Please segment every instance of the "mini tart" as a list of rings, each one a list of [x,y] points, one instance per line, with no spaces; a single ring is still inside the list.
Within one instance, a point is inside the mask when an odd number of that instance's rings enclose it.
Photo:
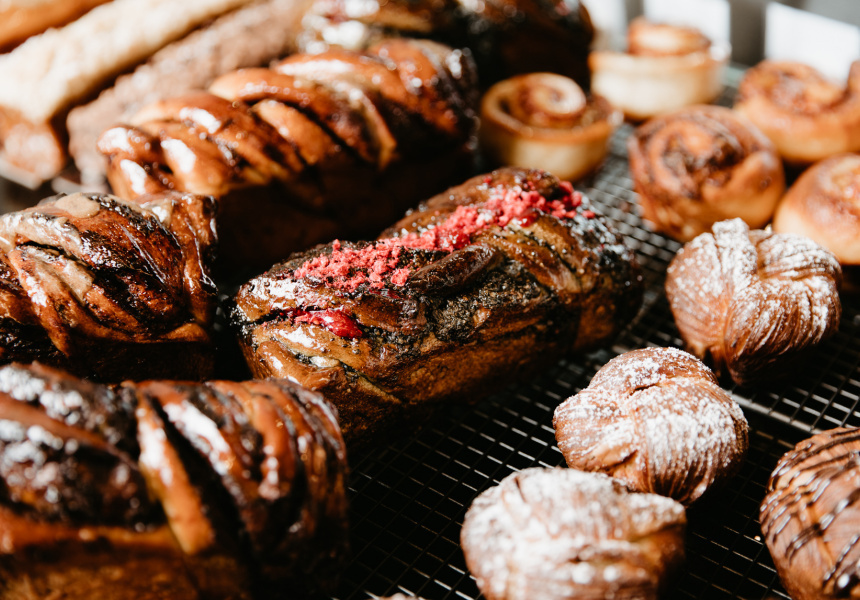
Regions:
[[[805,64],[785,61],[765,61],[746,72],[740,84],[734,108],[752,121],[773,141],[782,157],[788,162],[796,164],[809,164],[839,153],[860,151],[860,60],[853,63],[845,86],[832,82],[815,69]]]
[[[501,164],[543,169],[552,172],[561,179],[576,180],[594,170],[604,159],[608,151],[609,139],[621,121],[621,113],[612,107],[608,101],[599,96],[587,96],[574,81],[564,76],[548,73],[533,73],[508,79],[491,87],[482,99],[481,114],[481,145],[486,155],[492,160]]]
[[[713,43],[696,29],[655,23],[639,18],[632,22],[628,31],[628,52],[596,51],[590,54],[589,63],[592,73],[592,89],[624,112],[626,117],[633,120],[642,120],[690,105],[709,102],[715,99],[723,89],[723,74],[731,53],[731,47],[725,43]]]
[[[842,265],[860,265],[860,154],[841,154],[819,162],[803,173],[787,193],[778,207],[773,222],[773,229],[780,233],[793,233],[809,237],[832,252]]]

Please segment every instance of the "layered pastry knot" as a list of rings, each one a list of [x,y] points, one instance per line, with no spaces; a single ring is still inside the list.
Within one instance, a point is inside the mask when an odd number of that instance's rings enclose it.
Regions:
[[[213,365],[211,334],[215,303],[215,287],[208,274],[216,239],[214,225],[215,203],[212,198],[170,192],[141,198],[136,204],[108,195],[78,194],[48,198],[34,207],[0,216],[0,359],[4,362],[38,360],[109,380],[158,376],[198,379],[206,376]]]
[[[714,224],[713,233],[703,234],[684,246],[672,261],[667,272],[666,291],[674,318],[685,344],[694,355],[711,359],[717,371],[727,371],[736,382],[743,384],[773,378],[783,373],[788,365],[837,331],[841,314],[841,305],[838,293],[842,278],[840,266],[834,255],[808,238],[791,234],[776,234],[768,230],[752,230],[739,219]]]
[[[630,352],[615,358],[598,371],[587,388],[564,402],[556,409],[553,422],[559,447],[569,467],[582,470],[604,472],[627,483],[634,490],[668,496],[686,505],[692,504],[710,489],[718,487],[735,475],[741,466],[748,447],[748,426],[740,408],[719,385],[712,371],[688,353],[672,348],[650,348]]]

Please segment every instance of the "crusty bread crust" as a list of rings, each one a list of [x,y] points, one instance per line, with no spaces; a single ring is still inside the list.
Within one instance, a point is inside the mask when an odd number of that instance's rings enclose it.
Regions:
[[[110,0],[6,0],[0,2],[0,49],[8,49],[22,42],[29,37],[42,32],[51,27],[56,27],[64,25],[76,19],[98,5],[108,2]]]

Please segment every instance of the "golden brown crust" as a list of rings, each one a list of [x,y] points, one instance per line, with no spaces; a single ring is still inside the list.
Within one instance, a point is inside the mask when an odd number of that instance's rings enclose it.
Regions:
[[[774,143],[781,156],[791,163],[808,164],[839,153],[860,151],[860,62],[855,62],[852,66],[845,86],[833,83],[812,67],[800,63],[784,61],[764,61],[746,72],[739,86],[734,108],[759,127]]]
[[[40,33],[51,27],[58,27],[74,20],[92,8],[111,0],[50,0],[33,2],[14,3],[4,10],[0,11],[0,50],[7,49],[23,41],[30,36]]]
[[[713,106],[696,106],[653,119],[638,128],[628,142],[632,177],[644,218],[654,225],[656,229],[682,241],[687,241],[700,234],[709,231],[713,224],[724,219],[741,218],[752,227],[762,227],[768,222],[785,188],[783,167],[770,141],[750,123],[729,109]]]

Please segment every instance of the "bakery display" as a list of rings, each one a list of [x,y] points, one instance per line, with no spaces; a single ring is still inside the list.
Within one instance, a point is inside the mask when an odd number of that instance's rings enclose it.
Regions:
[[[768,230],[751,230],[740,218],[714,224],[712,233],[702,234],[684,246],[668,267],[665,289],[677,327],[688,349],[697,356],[711,360],[718,372],[727,372],[737,383],[746,384],[779,377],[796,361],[838,330],[841,313],[839,290],[842,277],[839,263],[833,254],[810,239],[792,234],[778,234]]]
[[[748,449],[748,425],[739,406],[720,386],[712,371],[690,354],[673,348],[648,348],[628,352],[613,359],[600,369],[585,389],[556,407],[553,423],[559,447],[569,467],[585,471],[603,472],[624,482],[634,491],[653,493],[673,498],[685,505],[693,504],[709,490],[722,486],[739,471]]]
[[[558,600],[580,598],[628,598],[657,599],[684,558],[685,510],[679,502],[654,494],[632,493],[619,481],[602,474],[565,469],[529,468],[509,476],[477,497],[466,514],[461,533],[461,542],[468,566],[486,600]]]
[[[687,241],[709,230],[714,223],[731,218],[740,218],[753,228],[762,227],[768,223],[785,189],[785,180],[782,164],[771,142],[748,121],[727,108],[712,106],[695,106],[653,119],[638,128],[628,141],[631,174],[643,217],[659,231],[681,241]]]
[[[172,377],[198,379],[208,376],[214,361],[211,333],[215,307],[215,289],[208,272],[216,238],[214,227],[215,202],[210,198],[173,192],[141,198],[139,203],[128,203],[110,195],[78,194],[50,198],[31,208],[0,216],[0,362],[37,360],[69,369],[79,374],[117,381],[126,378]]]
[[[607,154],[610,137],[622,120],[622,115],[599,96],[587,96],[573,80],[560,75],[548,73],[534,73],[517,76],[497,83],[488,90],[482,99],[480,137],[482,154],[496,164],[544,169],[565,180],[578,180],[600,166]]]
[[[338,241],[295,255],[239,288],[232,317],[249,367],[256,377],[287,377],[322,393],[337,406],[347,441],[364,440],[410,416],[430,410],[439,403],[456,399],[475,400],[509,381],[519,379],[566,354],[607,343],[635,314],[640,304],[640,280],[632,253],[608,224],[571,185],[541,171],[509,168],[476,177],[427,201],[373,242],[350,243]]]
[[[860,61],[853,63],[845,86],[832,81],[812,67],[801,63],[785,61],[765,61],[746,71],[740,83],[735,101],[735,110],[746,116],[772,140],[781,156],[788,162],[802,165],[812,163],[840,153],[860,151]]]
[[[779,461],[767,485],[767,494],[762,502],[760,518],[765,541],[783,584],[793,600],[820,600],[856,597],[860,587],[860,546],[857,533],[857,523],[860,518],[860,483],[860,433],[854,428],[839,428],[823,432],[799,443]]]
[[[589,63],[592,73],[592,90],[623,111],[629,119],[641,120],[696,104],[711,102],[718,97],[723,88],[723,77],[731,52],[727,43],[714,43],[697,30],[686,27],[650,22],[643,18],[632,20],[628,30],[628,47],[626,52],[604,50],[591,52]]]
[[[286,381],[212,382],[201,384],[149,381],[109,389],[39,365],[0,367],[0,488],[0,594],[5,598],[149,598],[253,598],[298,597],[311,586],[331,587],[343,565],[346,536],[346,459],[342,439],[330,406],[320,397]]]
[[[860,192],[860,154],[840,154],[815,164],[801,175],[788,191],[778,206],[773,221],[774,231],[781,233],[793,233],[809,237],[832,252],[843,266],[860,265]]]
[[[33,35],[40,33],[52,27],[61,26],[77,18],[98,5],[103,4],[110,0],[5,0],[0,6],[0,51],[10,49]]]
[[[470,171],[474,127],[474,70],[466,55],[431,41],[394,39],[360,53],[334,49],[318,55],[295,54],[270,69],[245,69],[221,76],[208,91],[158,102],[141,110],[128,126],[117,126],[102,134],[98,147],[109,159],[108,179],[117,195],[131,199],[143,193],[171,189],[218,196],[222,255],[236,268],[266,267],[296,251],[339,235],[350,237],[373,234],[428,194],[440,190]]]

